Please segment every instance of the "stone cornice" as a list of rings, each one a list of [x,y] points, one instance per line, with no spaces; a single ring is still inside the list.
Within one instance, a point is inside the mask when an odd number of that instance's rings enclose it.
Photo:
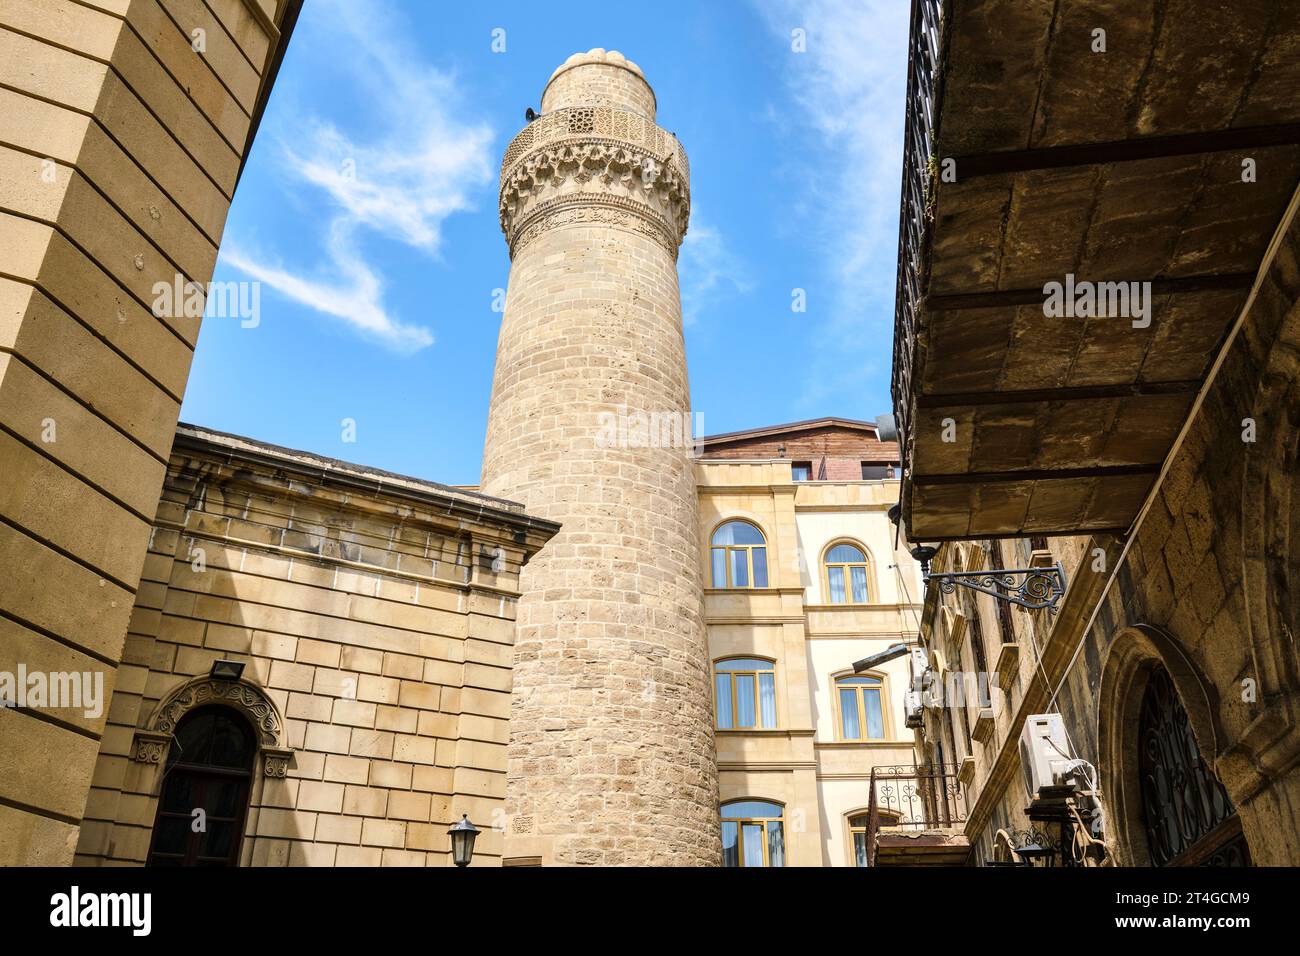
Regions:
[[[201,474],[195,463],[209,463],[214,470],[201,476],[230,487],[287,498],[299,498],[320,502],[327,499],[333,507],[383,521],[422,522],[454,532],[473,526],[477,536],[495,537],[521,545],[531,554],[558,531],[559,524],[526,514],[518,503],[298,451],[278,447],[190,425],[179,424],[169,465],[169,483],[182,477],[192,480]]]
[[[757,762],[741,761],[733,762],[719,761],[718,766],[718,772],[787,772],[799,770],[816,770],[816,761],[775,761]]]
[[[471,594],[480,592],[511,600],[517,600],[519,595],[516,589],[483,582],[459,580],[419,574],[291,547],[207,532],[176,522],[159,519],[154,522],[156,528],[174,532],[195,542],[206,541],[219,546],[274,555],[331,567],[341,567],[381,577]]]

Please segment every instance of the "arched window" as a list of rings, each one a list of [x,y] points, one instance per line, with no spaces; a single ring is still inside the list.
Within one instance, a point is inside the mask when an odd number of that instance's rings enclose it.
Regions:
[[[824,561],[828,604],[862,604],[870,602],[869,561],[864,550],[855,544],[843,542],[833,545],[827,552]]]
[[[257,747],[251,724],[234,709],[218,704],[191,709],[178,723],[168,754],[148,862],[153,866],[236,866]]]
[[[739,800],[724,804],[721,809],[723,860],[724,867],[784,867],[785,857],[783,808],[780,804],[757,800]]]
[[[860,814],[849,819],[849,825],[853,848],[853,863],[855,867],[867,867],[867,831],[869,819],[868,814]]]
[[[836,702],[840,740],[886,739],[884,712],[884,682],[882,676],[854,675],[835,679]]]
[[[851,815],[848,820],[849,830],[852,843],[852,862],[855,867],[867,867],[867,833],[869,817],[868,813],[863,812]],[[877,809],[877,826],[881,828],[899,825],[900,814],[892,810]]]
[[[766,543],[763,534],[757,527],[747,521],[733,520],[720,525],[713,533],[711,544],[712,584],[713,588],[767,588],[768,582]]]
[[[1251,862],[1235,808],[1223,786],[1203,760],[1187,714],[1167,671],[1157,664],[1150,674],[1141,704],[1137,752],[1142,811],[1151,861],[1155,866],[1182,865],[1247,866]]]
[[[737,729],[750,728],[771,729],[777,727],[775,671],[775,663],[761,659],[738,658],[719,661],[715,663],[715,682],[717,725],[718,729]]]

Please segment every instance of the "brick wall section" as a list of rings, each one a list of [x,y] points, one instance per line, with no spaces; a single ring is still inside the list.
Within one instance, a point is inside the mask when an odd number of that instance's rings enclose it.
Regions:
[[[899,461],[898,443],[879,441],[872,430],[834,425],[794,428],[788,431],[768,432],[752,435],[741,433],[735,436],[714,436],[707,439],[702,457],[707,460],[724,458],[755,459],[784,457],[793,460],[837,458],[855,462],[894,463]],[[847,480],[860,480],[860,471]]]
[[[0,5],[0,281],[0,526],[0,566],[7,570],[1,610],[0,670],[99,670],[111,692],[198,330],[199,319],[153,315],[154,282],[209,281],[266,65],[277,40],[276,18],[285,6],[268,0],[141,0],[91,4],[60,0],[3,0]],[[0,724],[0,864],[70,863],[104,722],[4,709]],[[192,50],[190,31],[206,30],[207,54]]]
[[[509,759],[507,856],[536,856],[556,864],[717,864],[720,860],[716,773],[697,537],[698,510],[689,448],[629,447],[603,441],[600,413],[687,413],[690,407],[675,258],[642,214],[592,203],[575,217],[551,222],[514,257],[497,359],[483,469],[483,490],[525,502],[530,513],[561,522],[562,532],[522,574]],[[593,83],[616,79],[634,99],[645,83],[624,69],[591,68]],[[589,68],[581,65],[561,75],[579,89]]]
[[[147,856],[160,785],[158,766],[133,759],[136,730],[147,727],[161,700],[221,659],[245,661],[244,681],[264,690],[279,711],[295,762],[284,779],[265,777],[258,762],[240,858],[244,865],[442,865],[449,862],[447,827],[464,812],[482,828],[474,862],[489,865],[500,860],[499,812],[504,795],[513,621],[519,562],[550,533],[544,525],[528,529],[520,507],[461,492],[390,494],[374,486],[386,477],[367,472],[369,491],[321,479],[314,460],[261,451],[266,463],[230,462],[226,438],[206,447],[191,441],[173,455],[153,531],[77,849],[77,864],[141,864]],[[501,546],[504,563],[497,574],[479,558]],[[457,504],[482,517],[447,516]],[[202,549],[206,570],[194,570],[195,549]]]

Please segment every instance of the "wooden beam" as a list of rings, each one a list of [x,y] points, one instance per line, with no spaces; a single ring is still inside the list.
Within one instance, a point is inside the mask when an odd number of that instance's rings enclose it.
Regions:
[[[1042,288],[1030,288],[927,296],[922,299],[920,307],[923,312],[953,311],[1040,304],[1045,300]],[[1100,278],[1092,281],[1130,282],[1135,281],[1151,282],[1152,295],[1171,295],[1213,291],[1245,290],[1251,288],[1256,274],[1241,272],[1171,278],[1129,279]]]
[[[1137,475],[1156,474],[1161,470],[1162,461],[1148,464],[1137,464],[1060,469],[1016,470],[1001,472],[977,472],[924,475],[912,474],[909,479],[914,486],[930,486],[968,484],[1006,483],[1088,479],[1093,478],[1122,477]]]
[[[921,539],[928,543],[937,543],[963,541],[1011,540],[1033,536],[1046,537],[1072,537],[1109,535],[1122,539],[1128,532],[1128,526],[1123,527],[1071,529],[1067,531],[1043,531],[1030,528],[1018,528],[1014,531],[1002,532],[988,532],[957,535],[921,535]]]
[[[1040,403],[1045,402],[1098,400],[1163,395],[1192,394],[1199,390],[1201,383],[1200,379],[1162,382],[1145,382],[1120,384],[1017,390],[932,394],[916,396],[917,408],[949,408],[963,406]]]
[[[1270,126],[1236,128],[1125,140],[977,154],[955,157],[957,182],[962,182],[977,177],[1056,168],[1111,164],[1161,158],[1260,148],[1300,145],[1300,124],[1281,124]]]

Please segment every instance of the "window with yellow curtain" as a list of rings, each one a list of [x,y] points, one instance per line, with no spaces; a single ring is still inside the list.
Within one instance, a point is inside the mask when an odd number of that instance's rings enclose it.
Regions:
[[[826,553],[825,568],[828,604],[869,603],[869,563],[864,550],[852,544],[842,543],[834,546]]]
[[[718,661],[715,665],[715,686],[717,709],[717,728],[722,729],[774,729],[777,725],[775,683],[775,664],[769,660],[740,658]]]
[[[886,739],[883,709],[883,681],[880,677],[864,676],[845,676],[835,681],[839,719],[840,738],[846,740]]]
[[[780,804],[757,800],[740,800],[723,804],[721,811],[723,867],[784,867],[785,858],[783,808]]]

